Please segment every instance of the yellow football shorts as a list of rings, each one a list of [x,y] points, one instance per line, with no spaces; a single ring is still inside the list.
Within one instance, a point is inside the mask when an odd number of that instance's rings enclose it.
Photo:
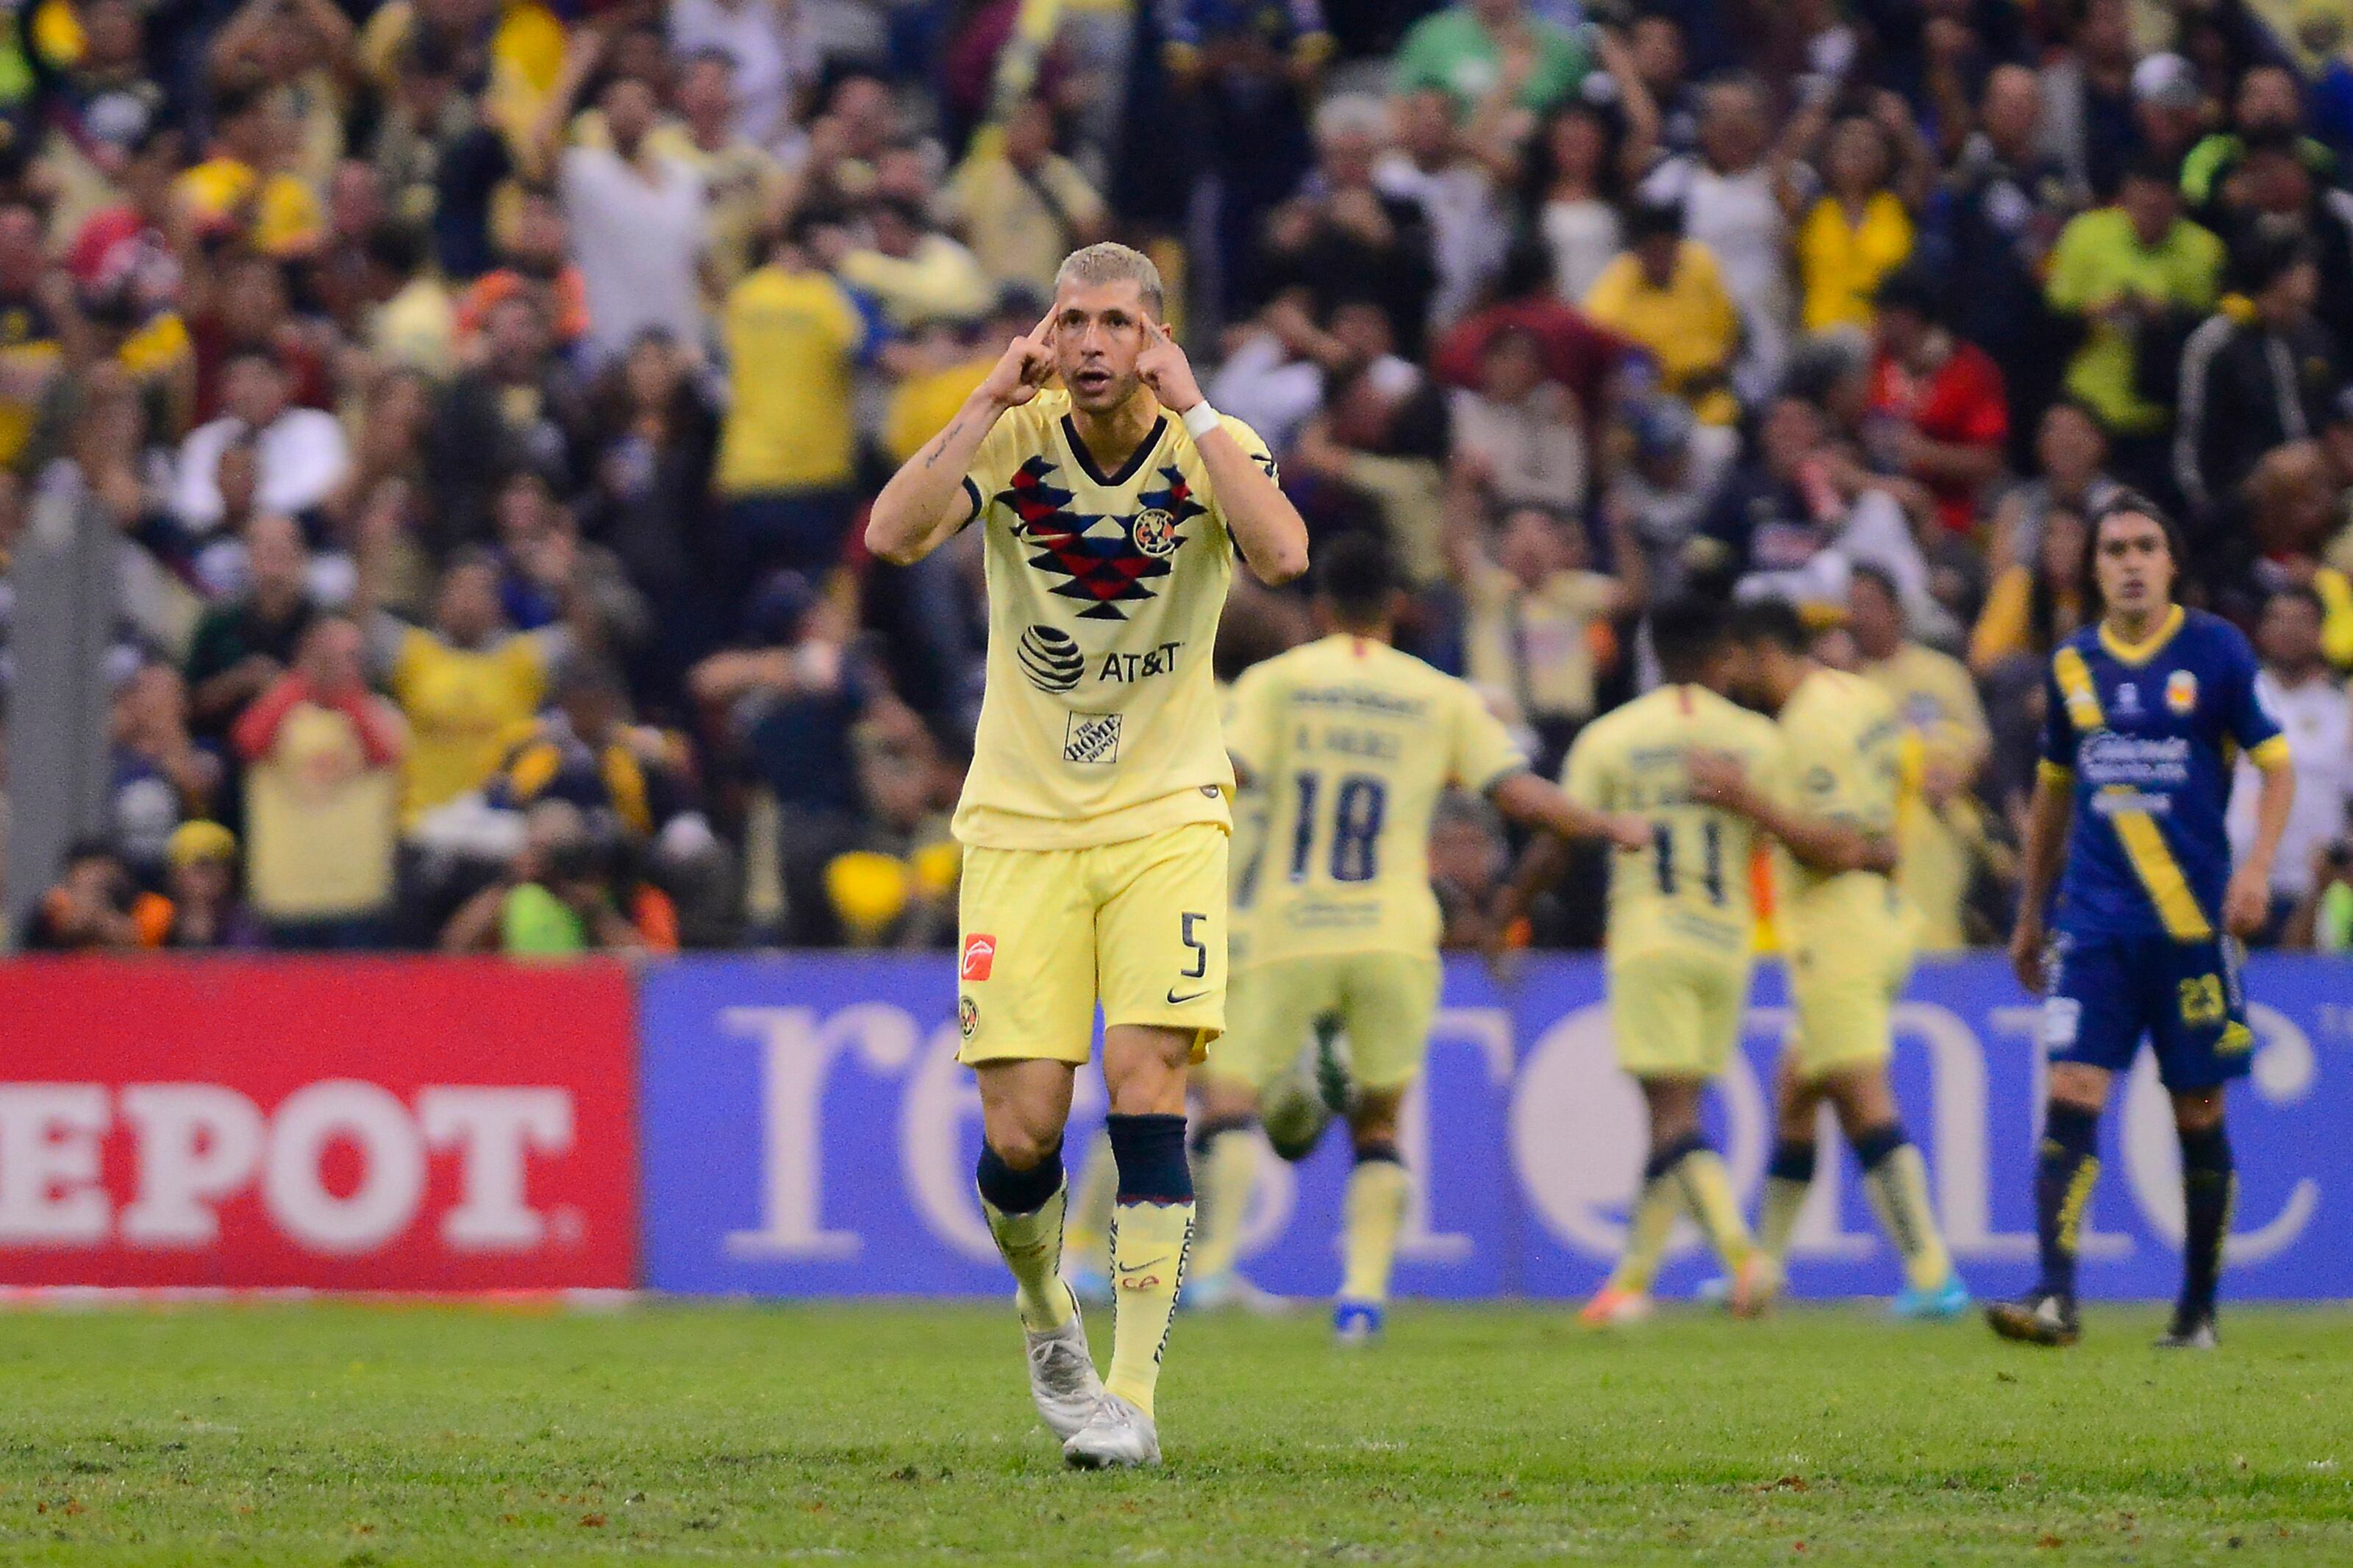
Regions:
[[[1746,953],[1726,954],[1659,949],[1610,959],[1608,968],[1609,1007],[1616,1058],[1622,1069],[1638,1078],[1712,1079],[1725,1071],[1743,1033],[1752,963]]]
[[[1914,954],[1911,922],[1901,920],[1873,934],[1845,927],[1835,939],[1796,940],[1789,955],[1790,994],[1794,1017],[1783,1046],[1791,1068],[1799,1081],[1811,1082],[1831,1073],[1883,1066],[1892,1056],[1892,1009],[1911,971]]]
[[[1360,1088],[1379,1091],[1403,1088],[1421,1073],[1440,992],[1441,970],[1437,957],[1391,952],[1304,956],[1258,963],[1235,974],[1229,1029],[1210,1049],[1209,1070],[1264,1093],[1291,1067],[1317,1020],[1335,1016],[1348,1039],[1351,1076]]]
[[[1143,1025],[1192,1029],[1196,1062],[1225,1026],[1228,900],[1228,834],[1220,824],[1196,821],[1134,840],[1075,849],[1038,850],[970,847],[965,852],[960,897],[959,993],[960,1062],[1047,1058],[1083,1065],[1089,1059],[1098,1000],[1107,1026]]]

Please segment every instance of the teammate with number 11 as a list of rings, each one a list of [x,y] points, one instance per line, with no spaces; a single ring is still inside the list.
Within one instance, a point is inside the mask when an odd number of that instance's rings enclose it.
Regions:
[[[1610,880],[1606,960],[1610,1026],[1618,1064],[1637,1080],[1648,1112],[1649,1152],[1620,1264],[1581,1314],[1586,1324],[1601,1329],[1640,1321],[1650,1313],[1651,1287],[1677,1215],[1689,1212],[1725,1267],[1735,1311],[1754,1310],[1770,1289],[1722,1162],[1700,1127],[1701,1093],[1725,1070],[1742,1032],[1750,984],[1753,909],[1749,867],[1765,831],[1750,817],[1694,798],[1694,757],[1708,753],[1730,759],[1761,801],[1782,802],[1789,795],[1785,742],[1775,723],[1727,699],[1736,662],[1723,605],[1689,597],[1661,605],[1651,616],[1652,641],[1666,683],[1588,725],[1571,748],[1564,773],[1568,795],[1593,809],[1637,814],[1650,827],[1640,847],[1620,851]],[[1565,869],[1555,844],[1540,841],[1525,858],[1499,914],[1514,920],[1532,895]]]

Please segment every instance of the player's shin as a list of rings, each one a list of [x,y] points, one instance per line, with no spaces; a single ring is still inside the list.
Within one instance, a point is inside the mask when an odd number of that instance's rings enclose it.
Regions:
[[[1192,1239],[1196,1214],[1195,1193],[1186,1155],[1184,1117],[1174,1114],[1113,1115],[1107,1122],[1120,1178],[1110,1241],[1114,1305],[1113,1348],[1103,1387],[1151,1416],[1160,1361]]]
[[[2176,1321],[2192,1322],[2213,1314],[2223,1251],[2229,1234],[2236,1188],[2232,1154],[2224,1126],[2219,1121],[2208,1128],[2179,1130],[2186,1226],[2183,1286],[2177,1305]]]
[[[1750,1262],[1755,1247],[1739,1208],[1729,1177],[1719,1155],[1701,1140],[1677,1164],[1675,1174],[1682,1186],[1685,1205],[1730,1273],[1737,1279]]]
[[[1016,1279],[1018,1310],[1025,1328],[1034,1331],[1054,1329],[1068,1321],[1073,1311],[1071,1296],[1059,1277],[1066,1192],[1060,1142],[1030,1168],[1016,1170],[984,1142],[976,1173],[976,1184],[991,1234]]]
[[[2035,1189],[2042,1291],[2073,1299],[2077,1249],[2082,1223],[2099,1170],[2095,1149],[2098,1118],[2095,1112],[2054,1100],[2047,1108],[2043,1135],[2039,1147]]]
[[[1338,1299],[1345,1303],[1385,1304],[1409,1194],[1409,1179],[1392,1143],[1360,1145],[1345,1199],[1345,1268]]]
[[[1892,1122],[1864,1131],[1852,1141],[1868,1197],[1880,1225],[1903,1258],[1907,1286],[1917,1291],[1931,1291],[1944,1285],[1952,1272],[1951,1259],[1936,1225],[1928,1193],[1927,1177],[1924,1161],[1900,1124]]]
[[[1625,1250],[1609,1282],[1610,1290],[1643,1294],[1649,1291],[1657,1275],[1673,1224],[1684,1206],[1684,1194],[1676,1169],[1687,1155],[1705,1145],[1696,1132],[1654,1151],[1645,1164],[1641,1187],[1630,1216]]]
[[[1757,1247],[1778,1268],[1785,1268],[1794,1230],[1816,1174],[1817,1144],[1784,1139],[1777,1142],[1768,1163],[1759,1213]]]
[[[1252,1121],[1245,1118],[1205,1119],[1195,1130],[1190,1140],[1191,1166],[1195,1173],[1199,1215],[1189,1268],[1198,1279],[1216,1279],[1233,1268],[1240,1242],[1241,1227],[1252,1194],[1258,1157],[1258,1142]]]

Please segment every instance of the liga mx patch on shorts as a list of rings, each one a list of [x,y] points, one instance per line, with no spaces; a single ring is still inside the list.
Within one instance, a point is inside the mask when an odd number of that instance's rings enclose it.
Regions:
[[[965,939],[959,964],[959,979],[967,982],[986,982],[992,973],[996,940],[991,934],[971,933]]]
[[[1117,761],[1123,718],[1121,714],[1091,714],[1072,712],[1068,717],[1064,754],[1065,762],[1091,765],[1110,765]]]

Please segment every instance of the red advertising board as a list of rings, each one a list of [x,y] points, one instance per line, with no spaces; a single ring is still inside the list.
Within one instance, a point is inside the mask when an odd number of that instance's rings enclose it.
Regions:
[[[418,1291],[619,1288],[634,1283],[636,1224],[635,1079],[629,976],[617,965],[516,966],[493,960],[385,959],[54,959],[0,963],[0,1286],[273,1287]]]

